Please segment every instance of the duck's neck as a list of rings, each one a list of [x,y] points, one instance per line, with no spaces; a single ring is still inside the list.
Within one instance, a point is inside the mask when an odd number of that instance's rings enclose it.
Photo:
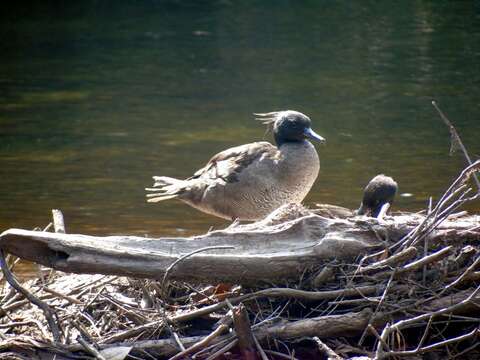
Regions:
[[[304,144],[308,142],[309,141],[305,139],[299,140],[288,140],[275,137],[275,143],[277,147],[278,148],[279,148],[283,145],[299,145]]]

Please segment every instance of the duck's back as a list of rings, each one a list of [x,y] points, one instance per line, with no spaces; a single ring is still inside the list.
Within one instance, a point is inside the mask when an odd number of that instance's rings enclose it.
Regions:
[[[235,147],[224,151],[213,157],[205,167],[196,172],[194,176],[188,180],[193,188],[188,193],[197,195],[179,198],[200,210],[228,219],[255,220],[261,219],[283,204],[291,202],[301,202],[310,190],[319,172],[319,160],[316,150],[309,141],[294,143],[286,143],[278,148],[267,142],[258,142]]]

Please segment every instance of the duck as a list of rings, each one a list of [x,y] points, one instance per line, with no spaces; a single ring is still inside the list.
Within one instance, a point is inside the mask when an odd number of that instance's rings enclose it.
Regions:
[[[316,180],[320,169],[320,162],[318,154],[314,146],[309,140],[315,140],[322,144],[327,141],[312,129],[311,119],[303,113],[291,110],[254,114],[258,120],[272,128],[275,145],[265,141],[260,141],[229,148],[213,156],[206,165],[185,180],[164,176],[153,176],[154,183],[152,188],[146,188],[148,202],[154,203],[172,199],[177,199],[202,212],[232,221],[259,221],[281,206],[288,203],[301,203],[308,193]]]
[[[378,218],[382,218],[386,213],[393,202],[398,189],[398,184],[393,178],[380,173],[372,179],[365,187],[361,204],[358,210],[356,211],[357,215],[364,215]]]

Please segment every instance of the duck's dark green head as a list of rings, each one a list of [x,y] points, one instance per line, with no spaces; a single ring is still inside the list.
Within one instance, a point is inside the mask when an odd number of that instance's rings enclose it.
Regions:
[[[299,112],[291,110],[287,110],[285,111],[274,112],[263,114],[256,114],[258,119],[268,124],[273,123],[273,133],[277,146],[281,146],[283,144],[291,142],[302,142],[306,139],[312,139],[323,143],[327,142],[324,138],[313,131],[311,127],[311,121],[309,117]]]

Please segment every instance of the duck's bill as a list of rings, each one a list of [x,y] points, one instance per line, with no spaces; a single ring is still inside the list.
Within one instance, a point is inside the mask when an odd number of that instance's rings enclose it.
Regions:
[[[304,135],[308,138],[319,141],[321,143],[326,143],[326,139],[321,136],[313,131],[311,128],[306,128],[304,131]]]

